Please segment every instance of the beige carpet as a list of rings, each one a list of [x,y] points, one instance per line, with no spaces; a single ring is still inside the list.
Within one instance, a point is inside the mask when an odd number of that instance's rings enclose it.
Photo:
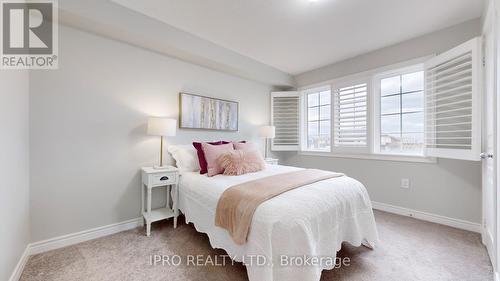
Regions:
[[[180,228],[173,230],[171,221],[154,224],[151,237],[145,237],[143,230],[139,228],[37,255],[30,258],[21,277],[21,281],[84,280],[142,281],[153,280],[226,280],[230,281],[247,280],[245,267],[238,262],[234,265],[201,267],[193,266],[151,266],[149,260],[151,255],[179,255],[185,257],[189,255],[225,255],[224,251],[211,249],[206,235],[197,233],[192,225],[186,225],[181,218]],[[435,224],[377,211],[376,218],[381,242],[375,250],[344,244],[339,256],[351,258],[350,266],[323,272],[321,280],[368,280],[372,281],[405,280],[493,280],[492,268],[485,249],[481,243],[479,234],[469,232]]]

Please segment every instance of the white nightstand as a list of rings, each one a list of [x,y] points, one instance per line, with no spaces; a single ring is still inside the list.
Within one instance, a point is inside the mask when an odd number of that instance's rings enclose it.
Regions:
[[[273,165],[278,165],[279,163],[279,159],[267,158],[264,159],[264,160],[266,164]]]
[[[164,169],[154,169],[151,167],[144,167],[141,169],[142,173],[141,194],[141,211],[146,223],[146,235],[150,237],[151,223],[157,221],[174,217],[174,229],[177,225],[178,207],[178,179],[179,177],[178,170],[174,167],[169,166]],[[166,205],[165,207],[151,210],[151,199],[152,189],[156,187],[167,187]],[[170,208],[170,195],[173,187],[172,202],[172,208]],[[145,198],[146,200],[146,209],[144,205]],[[145,197],[146,192],[146,198]]]

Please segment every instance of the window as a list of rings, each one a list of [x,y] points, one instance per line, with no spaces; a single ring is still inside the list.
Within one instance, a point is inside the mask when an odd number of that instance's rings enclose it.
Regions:
[[[426,154],[432,156],[469,160],[480,160],[479,155],[481,151],[481,86],[482,82],[479,69],[481,69],[481,38],[475,38],[464,43],[427,61],[425,65],[426,81]]]
[[[346,86],[339,88],[334,91],[334,125],[334,142],[335,148],[352,148],[367,147],[367,103],[368,83],[351,83]]]
[[[418,71],[403,71],[384,76],[375,80],[376,87],[379,87],[379,95],[380,117],[376,118],[375,122],[380,122],[379,127],[379,152],[391,154],[405,154],[422,155],[424,148],[424,75],[423,69]]]
[[[447,51],[431,57],[414,60],[410,63],[400,63],[394,67],[386,67],[332,80],[320,88],[306,89],[300,92],[300,147],[308,155],[326,155],[355,158],[425,162],[435,162],[434,157],[469,160],[478,160],[481,147],[481,55],[481,38],[477,37]]]
[[[275,126],[275,138],[272,139],[271,148],[274,151],[296,151],[299,149],[300,139],[299,130],[300,132],[300,122],[299,118],[300,106],[300,93],[293,91],[286,92],[271,92],[271,114],[272,116],[271,121],[273,126]]]
[[[327,88],[308,91],[305,95],[306,109],[306,125],[306,150],[317,151],[330,151],[331,145],[331,90]]]

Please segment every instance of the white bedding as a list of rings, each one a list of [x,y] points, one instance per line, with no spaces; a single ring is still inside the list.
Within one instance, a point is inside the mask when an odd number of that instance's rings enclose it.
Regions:
[[[238,245],[234,243],[226,230],[215,226],[215,213],[218,200],[224,190],[236,184],[271,175],[298,170],[301,168],[274,165],[268,165],[264,171],[240,176],[227,176],[219,175],[211,178],[196,172],[186,172],[181,174],[179,192],[179,208],[185,215],[187,223],[191,221],[199,232],[207,233],[212,247],[225,249],[229,256],[238,261],[246,261],[249,280],[255,281],[305,280],[310,281],[320,280],[321,270],[334,268],[330,263],[319,266],[280,266],[280,256],[334,257],[344,241],[356,246],[367,244],[373,247],[378,238],[376,227],[369,197],[365,188],[361,183],[347,176],[329,179],[289,191],[262,203],[255,212],[246,245]],[[267,265],[247,264],[256,255],[266,257]]]

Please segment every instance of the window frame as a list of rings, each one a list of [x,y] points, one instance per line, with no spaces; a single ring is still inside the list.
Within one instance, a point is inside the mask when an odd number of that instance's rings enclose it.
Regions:
[[[380,83],[382,79],[389,78],[395,76],[401,76],[403,75],[421,71],[424,71],[424,64],[422,63],[411,65],[411,66],[395,69],[389,71],[381,72],[377,74],[373,75],[373,79],[372,106],[372,126],[373,130],[372,139],[372,148],[371,152],[374,154],[384,155],[399,156],[405,156],[426,157],[424,148],[421,154],[413,153],[408,153],[402,152],[392,153],[382,152],[380,148],[381,128],[381,87]],[[425,128],[425,81],[422,90],[424,93],[423,100],[424,98],[424,107],[422,110],[424,113],[424,117],[423,124]],[[424,138],[425,136],[425,130],[424,128]]]
[[[331,86],[328,84],[317,87],[310,88],[300,91],[300,98],[302,104],[299,119],[300,117],[301,126],[302,130],[300,130],[301,134],[300,139],[301,140],[300,151],[317,152],[328,152],[328,153],[332,151],[332,131],[333,119],[332,112],[333,100]],[[309,149],[308,144],[308,107],[308,95],[316,93],[322,92],[325,91],[330,91],[330,127],[330,149]],[[318,110],[318,115],[320,114],[320,110]],[[317,108],[321,107],[320,103]],[[320,120],[318,118],[318,123]]]
[[[434,56],[430,55],[378,68],[349,75],[302,87],[298,89],[301,99],[301,107],[299,119],[301,124],[300,137],[300,146],[299,155],[312,156],[321,156],[338,158],[376,160],[404,162],[431,163],[437,163],[437,158],[424,155],[406,154],[394,154],[376,153],[374,150],[375,146],[374,141],[377,138],[380,143],[380,136],[376,137],[375,134],[377,128],[380,135],[379,127],[374,126],[377,122],[375,116],[375,107],[380,101],[373,100],[381,94],[375,94],[374,85],[375,77],[382,74],[395,73],[404,69],[413,69],[417,66],[424,68],[424,62]],[[333,136],[334,132],[334,103],[333,90],[342,85],[356,82],[367,83],[367,149],[361,150],[340,148],[335,149]],[[307,116],[303,113],[307,110],[307,103],[304,98],[306,93],[326,88],[327,86],[330,90],[331,94],[331,114],[330,151],[324,150],[320,151],[307,149],[306,120]],[[367,82],[362,82],[364,78]]]

